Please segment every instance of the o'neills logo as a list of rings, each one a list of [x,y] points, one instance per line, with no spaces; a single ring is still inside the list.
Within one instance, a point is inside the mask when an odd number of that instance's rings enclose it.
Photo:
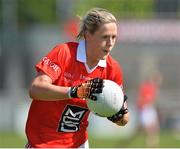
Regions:
[[[58,65],[52,62],[49,58],[45,57],[41,60],[45,63],[43,64],[45,64],[52,68],[56,71],[58,71],[59,67]]]

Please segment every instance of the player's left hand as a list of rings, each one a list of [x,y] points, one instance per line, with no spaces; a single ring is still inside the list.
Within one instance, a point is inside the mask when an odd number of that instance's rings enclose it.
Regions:
[[[123,126],[127,124],[129,119],[129,115],[128,108],[123,105],[124,106],[120,109],[121,110],[112,116],[111,117],[107,117],[107,119],[115,123],[120,126]],[[126,94],[124,98],[125,98],[124,101],[125,99],[124,103],[127,99],[127,97]]]

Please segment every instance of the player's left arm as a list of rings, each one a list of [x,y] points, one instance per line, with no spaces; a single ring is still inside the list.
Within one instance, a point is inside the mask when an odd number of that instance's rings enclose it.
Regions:
[[[110,117],[108,117],[108,121],[109,120],[115,123],[120,126],[124,126],[128,123],[129,119],[129,114],[127,102],[127,97],[125,94],[124,99],[125,100],[123,105],[119,112]]]
[[[120,126],[124,126],[128,123],[130,114],[129,113],[128,109],[127,100],[128,97],[125,94],[124,97],[124,103],[122,107],[119,111],[119,112],[110,117],[108,117],[108,121],[109,120],[115,123]],[[111,74],[113,74],[112,77],[113,77],[112,80],[113,80],[123,88],[123,77],[122,70],[120,66],[116,61],[113,65],[113,68]]]

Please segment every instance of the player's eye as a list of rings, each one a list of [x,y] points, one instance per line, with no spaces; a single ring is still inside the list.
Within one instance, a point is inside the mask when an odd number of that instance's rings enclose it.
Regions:
[[[103,39],[107,39],[108,37],[109,36],[106,35],[102,36]]]
[[[115,35],[113,36],[112,37],[113,40],[117,38],[116,37]]]

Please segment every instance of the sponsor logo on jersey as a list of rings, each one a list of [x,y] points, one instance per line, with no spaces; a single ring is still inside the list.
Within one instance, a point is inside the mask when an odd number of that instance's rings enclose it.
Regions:
[[[58,131],[65,132],[76,132],[80,129],[80,125],[81,121],[83,118],[85,114],[85,113],[89,110],[81,107],[71,105],[67,105],[61,117],[61,119],[59,123]]]
[[[51,61],[49,58],[45,57],[41,60],[43,61],[45,65],[47,65],[52,68],[56,71],[58,71],[58,69],[60,69],[58,65]]]

